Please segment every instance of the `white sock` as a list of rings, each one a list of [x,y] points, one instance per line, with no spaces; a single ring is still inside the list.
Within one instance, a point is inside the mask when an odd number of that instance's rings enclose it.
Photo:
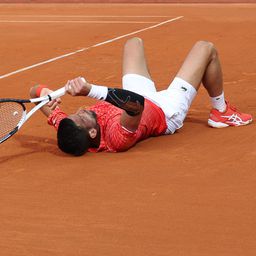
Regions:
[[[222,92],[222,94],[216,97],[210,97],[212,105],[213,108],[219,110],[217,111],[224,112],[226,109],[226,105],[225,101],[224,92]]]

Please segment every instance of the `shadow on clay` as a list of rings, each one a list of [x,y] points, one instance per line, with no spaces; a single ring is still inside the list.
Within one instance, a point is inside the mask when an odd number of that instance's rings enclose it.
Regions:
[[[5,156],[0,157],[0,163],[2,163],[15,159],[36,153],[41,152],[46,152],[59,156],[63,156],[63,155],[59,150],[57,146],[56,140],[37,136],[25,135],[21,135],[18,134],[14,135],[13,139],[17,141],[20,147],[24,148],[29,149],[29,151],[11,155]]]
[[[184,123],[189,123],[204,124],[202,125],[207,126],[207,120],[197,117],[189,116],[185,119]]]

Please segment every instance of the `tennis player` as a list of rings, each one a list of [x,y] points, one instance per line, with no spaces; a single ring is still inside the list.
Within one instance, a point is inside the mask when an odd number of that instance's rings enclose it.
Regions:
[[[76,156],[83,155],[86,151],[93,152],[105,151],[110,152],[126,151],[140,141],[152,136],[157,136],[167,134],[172,134],[183,126],[183,122],[201,84],[205,87],[210,97],[212,107],[208,121],[209,126],[217,128],[246,125],[252,122],[252,116],[240,112],[227,101],[224,96],[221,66],[217,52],[213,44],[205,41],[199,41],[192,48],[174,79],[166,90],[157,91],[148,69],[144,52],[143,41],[139,38],[132,38],[127,41],[124,47],[122,89],[105,87],[92,84],[80,77],[74,79],[67,82],[66,87],[67,93],[73,96],[87,96],[100,100],[97,104],[87,109],[79,109],[76,113],[68,115],[61,110],[59,106],[60,100],[54,101],[41,109],[48,119],[48,124],[54,127],[57,131],[58,146],[62,151]],[[50,89],[42,85],[38,85],[31,88],[30,93],[33,98],[51,93]]]

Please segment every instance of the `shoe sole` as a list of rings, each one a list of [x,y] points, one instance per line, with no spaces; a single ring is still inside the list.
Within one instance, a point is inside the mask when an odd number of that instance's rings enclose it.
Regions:
[[[220,122],[216,122],[210,119],[208,119],[208,124],[210,127],[217,128],[224,128],[230,126],[242,126],[250,124],[252,121],[252,119],[238,125],[230,125]]]

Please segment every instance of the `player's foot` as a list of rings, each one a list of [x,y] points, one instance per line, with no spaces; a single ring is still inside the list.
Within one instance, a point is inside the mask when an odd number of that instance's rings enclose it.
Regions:
[[[226,100],[227,108],[226,106],[226,111],[222,113],[215,109],[211,109],[210,116],[208,120],[208,125],[215,128],[222,128],[230,126],[237,126],[246,125],[252,122],[252,116],[249,114],[242,113],[238,111],[235,107],[230,105]]]

